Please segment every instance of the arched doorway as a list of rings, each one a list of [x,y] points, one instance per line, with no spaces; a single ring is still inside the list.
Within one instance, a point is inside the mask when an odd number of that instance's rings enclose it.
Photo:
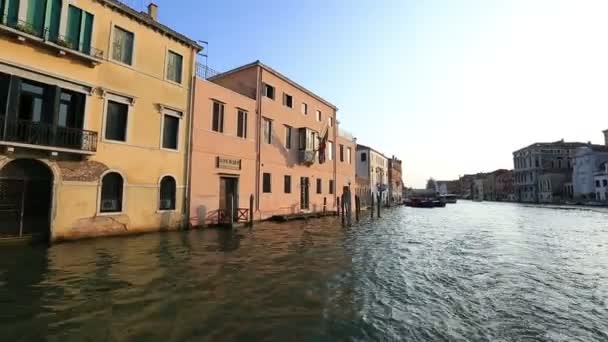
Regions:
[[[48,237],[50,233],[50,217],[52,204],[53,174],[47,165],[39,161],[31,159],[17,159],[6,164],[0,171],[0,238],[16,238],[33,236],[42,237]]]

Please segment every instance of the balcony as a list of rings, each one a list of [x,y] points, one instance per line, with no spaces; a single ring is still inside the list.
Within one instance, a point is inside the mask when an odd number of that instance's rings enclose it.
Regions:
[[[299,163],[308,166],[310,166],[315,163],[316,159],[317,152],[313,150],[300,150],[298,156],[299,154]]]
[[[67,37],[56,34],[52,34],[48,28],[37,27],[32,23],[3,15],[0,19],[0,31],[10,34],[15,34],[21,42],[26,42],[28,39],[44,46],[56,50],[60,56],[69,55],[89,62],[94,65],[100,64],[104,59],[104,51],[93,47],[88,44],[73,42]]]
[[[36,122],[24,120],[8,120],[4,117],[0,117],[0,145],[34,148],[53,151],[60,151],[92,155],[97,151],[97,132],[74,128],[55,126],[40,122]]]

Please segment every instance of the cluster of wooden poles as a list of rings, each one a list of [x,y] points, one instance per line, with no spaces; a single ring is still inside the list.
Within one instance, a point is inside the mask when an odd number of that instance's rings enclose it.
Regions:
[[[346,193],[337,199],[337,204],[338,209],[336,214],[341,217],[341,221],[343,225],[352,225],[352,205],[350,199],[351,195]],[[381,219],[381,196],[379,193],[376,197],[376,201],[374,194],[371,194],[370,216],[373,220],[376,207],[377,209],[377,217]],[[361,198],[357,195],[355,195],[355,219],[357,223],[360,221],[361,211]]]

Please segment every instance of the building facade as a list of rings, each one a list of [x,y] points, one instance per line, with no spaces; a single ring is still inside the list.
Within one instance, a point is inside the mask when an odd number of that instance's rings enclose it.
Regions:
[[[403,190],[402,167],[402,161],[394,156],[388,160],[389,165],[388,168],[389,173],[388,178],[388,199],[390,204],[401,204],[403,201]]]
[[[388,159],[381,153],[365,145],[357,145],[357,156],[356,173],[357,177],[366,179],[369,183],[370,191],[375,200],[380,196],[382,203],[386,205],[388,198]]]
[[[572,173],[572,166],[575,150],[580,147],[584,146],[587,144],[574,142],[565,142],[562,140],[551,143],[536,143],[514,152],[513,154],[514,162],[514,173],[515,195],[518,201],[525,202],[540,202],[540,186],[539,177],[545,173],[552,174],[560,173],[566,176],[566,184]],[[562,192],[562,190],[552,187],[556,191]]]
[[[177,228],[185,222],[187,187],[191,86],[196,54],[201,48],[198,44],[158,22],[156,5],[150,5],[148,13],[138,12],[115,0],[43,1],[1,1],[0,52],[0,120],[1,126],[0,185],[4,204],[23,214],[23,219],[18,222],[5,215],[2,235],[19,236],[41,233],[55,240]]]
[[[608,162],[604,162],[604,163],[600,165],[600,170],[594,174],[595,197],[595,201],[600,202],[608,202]]]
[[[595,200],[597,196],[596,197],[595,175],[602,170],[602,166],[608,159],[608,146],[590,144],[576,149],[573,158],[573,170],[572,174],[573,196],[575,201],[584,201]]]
[[[496,201],[515,201],[515,197],[513,179],[513,170],[502,170],[496,174],[495,180]]]
[[[337,198],[346,187],[355,185],[354,159],[355,139],[347,134],[340,135],[336,118],[337,107],[268,66],[257,61],[229,71],[197,80],[193,163],[193,177],[191,210],[193,214],[190,221],[194,225],[203,225],[221,221],[223,216],[239,220],[238,214],[249,210],[249,198],[253,197],[254,220],[266,219],[273,216],[337,210]],[[230,214],[226,213],[227,208],[233,208]],[[195,180],[196,175],[202,179]]]

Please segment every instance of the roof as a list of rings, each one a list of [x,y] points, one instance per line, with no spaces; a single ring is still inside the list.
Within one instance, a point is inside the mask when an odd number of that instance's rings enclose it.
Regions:
[[[299,84],[279,72],[264,64],[259,60],[253,62],[219,74],[209,78],[210,81],[212,81],[229,75],[238,72],[254,67],[258,66],[280,78],[296,88],[306,93],[312,97],[330,107],[336,111],[339,109],[336,106]]]
[[[359,144],[358,143],[356,149],[359,150],[369,150],[379,154],[385,158],[388,159],[390,159],[381,152],[370,147],[365,145]]]
[[[148,14],[144,12],[140,12],[130,7],[122,2],[118,0],[96,0],[114,8],[136,19],[141,21],[145,24],[150,26],[195,49],[200,52],[203,48],[203,47],[195,41],[185,36],[151,18]]]
[[[560,148],[571,149],[580,147],[588,145],[587,143],[577,142],[566,142],[563,140],[559,140],[561,141],[551,142],[546,142],[534,143],[528,146],[515,151],[513,154],[532,148],[540,148],[547,147]]]

